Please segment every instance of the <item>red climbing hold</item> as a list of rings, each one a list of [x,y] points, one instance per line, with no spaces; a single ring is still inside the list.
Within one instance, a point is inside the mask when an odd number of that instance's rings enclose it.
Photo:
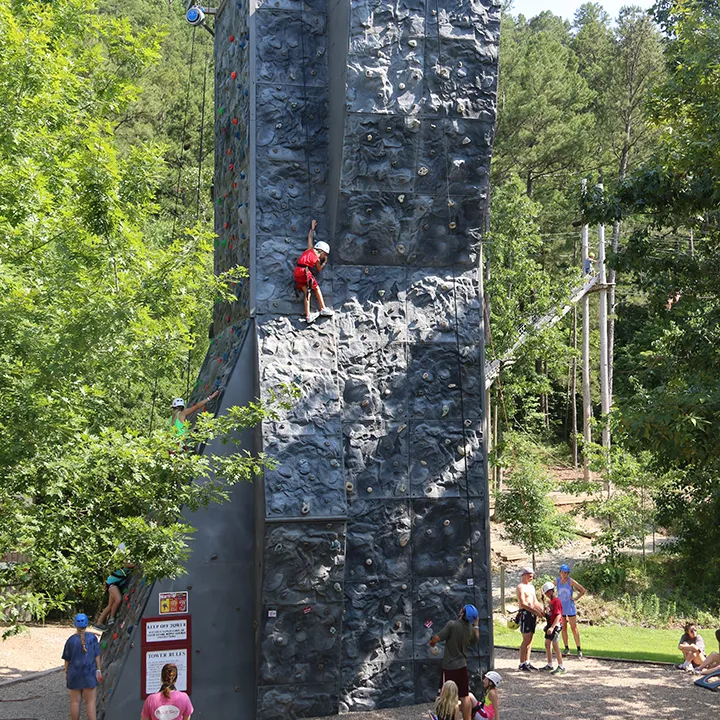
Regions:
[[[237,77],[237,73],[236,71],[232,71],[231,73],[231,77],[232,79],[236,79]]]
[[[236,189],[237,189],[237,183],[233,183],[233,188]]]
[[[130,598],[129,599],[129,594],[126,594],[125,597],[125,601],[128,602]]]
[[[231,154],[231,150],[232,149],[228,148],[227,153],[227,155],[230,155]]]
[[[223,229],[227,229],[229,227],[229,223],[227,222],[225,222],[223,227],[225,228]]]
[[[233,124],[236,125],[237,125],[239,121],[238,122],[238,118],[233,118],[232,121]]]
[[[229,166],[229,168],[231,171],[234,170],[234,165],[232,162]]]
[[[225,318],[226,322],[229,322],[230,320],[230,316],[229,314],[225,316],[227,317]]]
[[[232,36],[229,36],[229,42],[233,42],[235,38],[234,35],[230,35]]]
[[[233,242],[237,239],[236,238],[234,234],[231,234],[231,239]],[[232,283],[233,285],[235,284],[233,283]]]
[[[114,639],[112,640],[117,640],[118,636],[118,633],[114,633],[112,637]]]

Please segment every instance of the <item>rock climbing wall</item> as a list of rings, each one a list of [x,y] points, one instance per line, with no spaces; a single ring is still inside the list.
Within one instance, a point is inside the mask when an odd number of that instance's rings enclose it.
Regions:
[[[231,503],[189,516],[197,531],[186,578],[160,584],[162,589],[190,588],[193,619],[193,701],[198,712],[277,720],[408,704],[432,699],[439,680],[441,657],[430,652],[428,640],[469,601],[480,611],[480,643],[468,661],[476,684],[492,661],[487,472],[483,433],[483,327],[477,275],[478,245],[486,219],[488,177],[495,113],[500,0],[222,0],[215,16],[215,192],[216,272],[248,265],[252,278],[235,286],[237,302],[216,301],[210,349],[195,387],[195,398],[220,388],[219,410],[290,382],[300,387],[303,397],[279,418],[266,422],[244,446],[267,453],[277,463],[254,488],[235,487]],[[324,296],[336,315],[306,326],[291,277],[313,217],[319,221],[318,238],[331,244],[331,262],[319,277]],[[139,711],[139,650],[128,650],[107,719],[118,720]]]
[[[239,304],[215,311],[216,330],[241,319],[244,306],[254,310],[261,394],[282,383],[296,383],[303,399],[280,419],[262,426],[262,447],[278,464],[264,475],[263,526],[257,550],[262,573],[257,622],[257,705],[259,718],[318,715],[419,702],[434,696],[441,660],[430,653],[426,641],[467,601],[480,608],[481,644],[469,663],[476,673],[492,664],[486,462],[483,450],[483,331],[477,278],[478,244],[484,225],[496,97],[499,3],[492,0],[338,0],[256,0],[249,15],[247,2],[226,2],[216,19],[217,124],[216,215],[218,271],[249,260],[255,288],[238,287]],[[320,278],[325,298],[337,314],[307,327],[301,320],[301,302],[293,292],[292,273],[313,216],[319,220],[318,238],[331,243],[331,262]]]
[[[146,583],[144,578],[135,573],[131,577],[124,595],[122,603],[117,613],[115,624],[103,633],[100,639],[101,653],[101,666],[103,678],[97,689],[98,720],[104,720],[106,708],[116,689],[127,658],[135,643],[140,644],[139,624],[152,590],[152,586]]]

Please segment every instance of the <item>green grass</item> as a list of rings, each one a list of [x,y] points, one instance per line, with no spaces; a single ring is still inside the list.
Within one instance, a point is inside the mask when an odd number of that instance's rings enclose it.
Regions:
[[[608,626],[580,626],[581,645],[585,655],[603,657],[677,663],[683,659],[677,648],[683,630],[671,629],[657,629],[627,626],[610,625]],[[522,638],[518,630],[509,630],[504,624],[494,622],[495,645],[519,647]],[[707,652],[715,649],[714,629],[698,629],[706,643]],[[533,650],[544,650],[544,636],[539,626],[534,638],[532,646]],[[572,653],[576,649],[569,629],[569,644]],[[560,642],[562,648],[562,638]]]

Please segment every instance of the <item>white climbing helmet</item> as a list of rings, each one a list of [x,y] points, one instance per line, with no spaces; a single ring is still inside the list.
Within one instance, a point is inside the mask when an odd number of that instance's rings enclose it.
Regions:
[[[551,581],[547,581],[542,587],[542,591],[543,595],[550,590],[554,590],[555,588],[555,584]]]
[[[497,672],[492,670],[485,673],[485,677],[493,683],[497,688],[502,681],[502,676]]]
[[[323,241],[319,241],[321,242],[316,243],[314,247],[316,250],[324,252],[328,255],[330,253],[330,249],[329,245],[325,242]]]
[[[185,403],[183,399],[181,398],[175,398],[172,402],[172,408],[183,408],[185,407]]]

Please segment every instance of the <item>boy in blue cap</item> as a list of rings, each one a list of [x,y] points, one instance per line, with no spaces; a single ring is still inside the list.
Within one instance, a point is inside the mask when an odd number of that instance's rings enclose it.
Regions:
[[[469,677],[467,665],[467,650],[470,645],[475,646],[479,640],[478,620],[479,616],[477,608],[470,603],[461,608],[457,620],[451,620],[444,626],[442,630],[431,638],[429,642],[432,649],[439,642],[445,642],[443,657],[442,670],[438,691],[442,688],[445,682],[451,680],[457,684],[463,720],[471,720],[472,705],[469,695]]]

